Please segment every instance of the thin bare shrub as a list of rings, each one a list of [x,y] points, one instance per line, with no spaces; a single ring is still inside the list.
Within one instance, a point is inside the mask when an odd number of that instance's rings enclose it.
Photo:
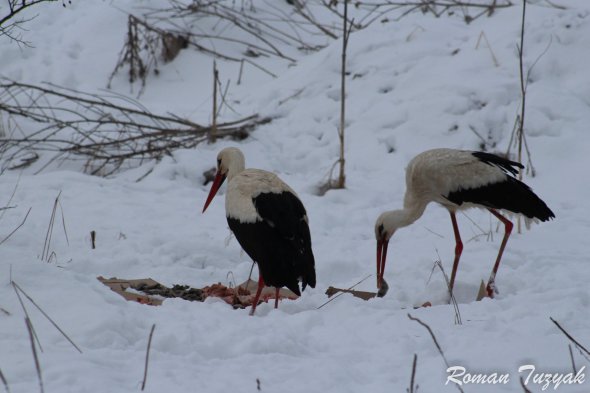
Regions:
[[[123,169],[137,167],[147,161],[157,161],[166,156],[171,156],[176,149],[191,149],[208,138],[210,126],[198,124],[188,119],[172,114],[163,115],[152,113],[138,102],[123,96],[90,94],[49,84],[35,85],[0,79],[0,110],[16,123],[26,123],[28,130],[25,134],[20,128],[0,139],[1,172],[8,169],[23,168],[23,159],[29,167],[44,154],[47,161],[35,171],[38,173],[51,164],[58,164],[67,160],[82,162],[84,172],[95,175],[109,176]],[[245,139],[257,125],[268,123],[270,119],[252,115],[240,119],[216,124],[216,138]]]

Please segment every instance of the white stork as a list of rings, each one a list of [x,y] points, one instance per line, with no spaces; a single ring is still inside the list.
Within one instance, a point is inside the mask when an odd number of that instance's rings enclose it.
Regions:
[[[279,289],[285,286],[300,297],[299,282],[302,281],[302,291],[308,285],[314,288],[316,283],[315,264],[311,246],[311,240],[306,210],[294,191],[275,174],[260,169],[245,169],[245,157],[239,149],[231,147],[220,151],[217,157],[217,172],[203,209],[205,211],[224,181],[229,180],[226,196],[226,217],[230,228],[243,249],[259,265],[259,279],[257,291],[250,314],[254,314],[262,290],[265,285],[276,287],[275,309],[278,307]]]
[[[378,218],[375,225],[375,232],[377,243],[377,286],[383,296],[388,287],[383,278],[387,252],[388,242],[397,229],[408,226],[421,217],[427,205],[431,202],[437,202],[449,211],[456,241],[455,254],[449,290],[452,294],[456,274],[463,247],[456,219],[456,211],[472,207],[486,208],[505,225],[505,233],[493,269],[486,287],[487,296],[493,297],[495,290],[495,278],[503,252],[513,227],[513,223],[497,211],[502,210],[523,215],[528,219],[544,221],[554,218],[554,214],[542,200],[525,184],[514,177],[519,168],[524,168],[522,164],[489,153],[447,149],[432,149],[419,154],[411,160],[406,170],[406,190],[403,209],[384,212]]]

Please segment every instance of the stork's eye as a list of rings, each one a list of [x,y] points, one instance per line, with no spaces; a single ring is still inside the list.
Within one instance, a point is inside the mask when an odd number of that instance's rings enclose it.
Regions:
[[[384,225],[382,224],[381,223],[378,227],[378,232],[380,236],[383,236],[384,232]]]
[[[217,166],[220,167],[221,165],[221,159],[217,159]]]

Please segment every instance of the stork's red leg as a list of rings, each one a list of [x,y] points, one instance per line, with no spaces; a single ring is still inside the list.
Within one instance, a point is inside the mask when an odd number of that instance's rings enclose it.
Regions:
[[[495,279],[500,263],[502,255],[513,227],[513,223],[498,212],[493,209],[488,209],[491,213],[504,223],[505,227],[505,233],[498,253],[497,258],[495,263],[486,288],[487,293],[490,298],[494,298],[495,286]]]
[[[254,315],[256,307],[258,303],[261,293],[262,290],[265,285],[264,281],[261,274],[259,272],[259,278],[257,291],[254,299],[250,313],[251,316]]]
[[[278,307],[279,299],[279,292],[280,288],[276,287],[275,300],[275,309],[279,308]]]
[[[452,296],[454,284],[459,262],[460,257],[463,249],[463,244],[460,235],[456,218],[455,212],[450,211],[450,213],[456,242],[455,253],[455,257],[452,270],[449,287],[449,291]]]

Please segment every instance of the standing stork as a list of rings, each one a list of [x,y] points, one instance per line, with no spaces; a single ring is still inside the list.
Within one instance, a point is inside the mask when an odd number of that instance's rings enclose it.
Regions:
[[[432,149],[419,154],[411,160],[406,170],[406,190],[403,209],[384,212],[378,218],[375,225],[375,232],[377,243],[377,288],[386,290],[386,284],[383,279],[387,253],[388,242],[397,229],[408,226],[421,217],[427,205],[431,202],[437,202],[449,211],[456,241],[455,254],[449,290],[452,294],[456,274],[463,247],[456,219],[456,211],[472,207],[486,208],[505,225],[505,233],[493,269],[486,287],[487,296],[493,297],[495,290],[495,278],[503,252],[513,227],[513,223],[497,211],[502,210],[523,215],[528,219],[546,221],[556,216],[548,207],[527,185],[513,177],[519,169],[525,167],[521,164],[489,153],[447,149]]]
[[[275,309],[278,307],[279,289],[285,286],[300,297],[299,282],[302,281],[302,291],[308,285],[314,288],[316,283],[315,264],[311,246],[311,240],[306,210],[294,191],[275,174],[260,169],[245,169],[245,157],[239,149],[231,147],[220,151],[217,157],[217,172],[203,209],[204,213],[226,178],[228,182],[225,204],[227,223],[243,249],[258,265],[259,269],[258,287],[250,314],[254,314],[262,290],[265,285],[276,287]]]

